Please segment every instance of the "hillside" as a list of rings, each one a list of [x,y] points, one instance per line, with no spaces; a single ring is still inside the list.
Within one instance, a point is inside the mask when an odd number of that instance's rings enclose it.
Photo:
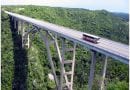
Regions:
[[[20,86],[21,88],[20,90],[26,89],[31,90],[35,89],[38,90],[54,90],[55,86],[54,81],[52,81],[48,79],[48,75],[51,71],[49,67],[48,58],[47,60],[46,50],[43,43],[40,38],[39,40],[37,34],[32,42],[32,45],[30,49],[22,49],[19,43],[21,43],[21,36],[17,35],[18,34],[14,31],[10,31],[12,30],[9,22],[9,17],[5,14],[2,11],[2,38],[1,36],[2,42],[2,90],[18,89]],[[103,37],[127,44],[129,40],[129,36],[128,21],[124,20],[120,17],[116,16],[109,12],[104,10],[99,11],[99,10],[94,11],[83,9],[62,8],[54,7],[30,6],[14,6],[16,7],[10,6],[3,7],[3,9],[18,13],[24,15],[38,19],[61,25],[75,29],[81,31],[94,34]],[[117,61],[113,61],[110,57],[108,61],[107,73],[105,81],[107,83],[105,87],[109,90],[128,90],[128,65],[123,64]],[[76,60],[76,65],[74,81],[74,90],[83,90],[87,85],[88,78],[91,60],[90,62],[90,51],[88,51],[84,50],[80,45],[77,51]],[[96,72],[95,76],[94,85],[94,90],[98,87],[99,77],[100,74],[103,61],[101,57],[105,57],[104,56],[98,53],[97,56]],[[53,56],[54,54],[53,60],[54,58],[55,63],[57,63],[57,56],[53,47],[52,46]],[[24,9],[19,9],[19,8],[23,8]],[[24,61],[24,65],[22,64]],[[56,71],[59,72],[59,70]],[[21,80],[22,77],[22,82]]]
[[[112,14],[119,17],[123,19],[123,20],[128,22],[129,20],[129,14],[125,13],[115,13],[117,12],[113,13]]]

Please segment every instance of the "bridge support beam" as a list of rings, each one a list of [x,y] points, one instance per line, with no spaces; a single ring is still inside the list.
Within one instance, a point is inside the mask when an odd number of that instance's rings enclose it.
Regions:
[[[30,38],[28,33],[27,40],[27,45],[29,49],[30,46]]]
[[[41,30],[36,30],[39,32],[40,36],[41,39],[42,37],[42,39],[45,44],[47,51],[47,53],[50,65],[51,65],[52,72],[54,76],[55,81],[57,89],[58,90],[59,90],[59,82],[57,78],[57,76],[55,70],[54,63],[53,63],[51,54],[49,42],[47,34],[47,31],[45,36],[44,34],[43,36],[42,32],[39,31]]]
[[[100,86],[100,90],[105,90],[104,85],[104,81],[106,73],[107,66],[107,62],[108,56],[105,56],[104,64],[102,65],[104,65],[102,71],[101,79]]]
[[[28,32],[27,36],[27,40],[26,45],[28,49],[30,46],[30,37],[28,36],[30,36]],[[28,29],[26,30],[29,30],[29,23],[27,23],[27,27]],[[26,31],[26,33],[27,33],[27,32]]]
[[[47,41],[52,42],[50,41],[54,41],[54,43],[56,50],[57,51],[60,62],[60,80],[58,88],[58,90],[64,90],[66,88],[68,90],[73,90],[72,86],[73,88],[73,78],[74,72],[75,58],[76,43],[74,42],[72,42],[73,46],[72,44],[73,48],[71,48],[71,49],[66,47],[67,43],[66,43],[64,38],[62,38],[62,42],[61,51],[59,46],[58,43],[58,38],[56,34],[53,35],[53,34],[49,32],[45,33],[48,35],[46,37],[50,36],[51,38],[51,40],[48,39]],[[69,60],[67,59],[66,61],[65,57],[64,57],[66,52],[68,52],[72,53],[72,57],[70,61],[70,58]],[[71,65],[70,68],[70,70],[68,71],[65,70],[64,64],[66,64],[67,66],[67,64]],[[68,50],[70,51],[66,51],[66,49]],[[70,78],[67,77],[71,76],[70,77]]]
[[[66,44],[67,45],[67,43],[65,41],[64,37],[62,40],[62,47],[61,52],[62,50],[61,60],[62,58],[61,67],[61,79],[60,77],[61,81],[60,83],[62,84],[60,84],[61,86],[60,85],[61,89],[59,90],[64,90],[65,87],[67,87],[67,90],[73,90],[73,81],[74,73],[75,61],[76,47],[76,43],[74,42],[72,42],[73,46],[72,44],[72,48],[67,48]],[[72,53],[72,58],[68,60],[69,59],[65,58],[65,53],[68,53],[66,52],[70,52],[71,55]],[[65,65],[70,65],[70,70],[65,70]],[[70,77],[70,78],[67,77],[71,76]],[[64,80],[65,78],[65,82]]]
[[[76,49],[76,43],[74,43],[74,44],[73,57],[72,69],[71,80],[71,90],[73,90],[73,82],[74,74],[75,62]]]
[[[61,51],[62,55],[61,56],[62,60],[61,64],[61,68],[60,81],[60,88],[58,89],[62,90],[63,83],[64,79],[64,64],[62,63],[64,59],[65,47],[65,42],[64,44],[65,40],[65,39],[62,38],[62,53]],[[68,82],[67,76],[65,76],[65,80]]]
[[[95,68],[96,62],[96,51],[91,50],[93,51],[91,51],[92,55],[91,65],[90,68],[90,72],[88,84],[88,90],[92,90],[93,83],[94,75]]]
[[[15,17],[14,19],[14,28],[16,31],[17,27],[17,21]]]
[[[58,88],[58,90],[63,90],[63,86],[64,76],[65,78],[65,82],[68,83],[68,78],[66,74],[65,76],[65,70],[64,65],[63,61],[64,63],[64,59],[65,47],[65,43],[63,42],[65,42],[62,38],[62,53],[60,52],[60,48],[58,44],[57,35],[53,35],[49,32],[46,33],[50,36],[52,40],[50,41],[54,41],[54,43],[56,50],[57,51],[60,62],[60,80]],[[50,42],[50,44],[51,44],[51,43]],[[69,86],[68,85],[68,87],[69,87]],[[70,89],[69,88],[69,90],[70,90]]]
[[[22,21],[18,20],[18,31],[17,31],[19,35],[22,28],[21,27],[21,22]]]
[[[22,30],[21,28],[22,38],[22,48],[24,48],[24,37],[25,31],[24,22],[22,22],[21,24]]]
[[[63,38],[62,41],[62,54],[60,51],[59,44],[58,46],[57,35],[54,40],[55,40],[55,46],[58,53],[58,55],[60,62],[60,70],[61,68],[60,73],[60,79],[59,90],[62,90],[63,89],[63,85],[64,77],[65,76],[65,79],[68,84],[68,79],[66,75],[65,74],[64,76],[65,70],[64,65],[63,60],[64,62],[64,58],[65,46]]]
[[[29,30],[29,26],[28,22],[26,26],[25,22],[23,22],[21,21],[19,29],[21,26],[21,30],[17,29],[19,30],[18,31],[20,34],[20,31],[21,31],[22,37],[22,47],[24,48],[26,45],[28,49],[30,46],[30,42],[29,33],[28,28]],[[26,29],[28,30],[25,30]]]

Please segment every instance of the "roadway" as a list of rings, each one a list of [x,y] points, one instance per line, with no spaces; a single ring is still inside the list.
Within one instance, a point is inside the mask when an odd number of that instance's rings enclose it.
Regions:
[[[96,44],[86,41],[82,39],[82,34],[85,32],[82,32],[68,28],[61,26],[46,22],[46,21],[37,20],[32,18],[21,15],[18,14],[5,11],[5,13],[6,13],[20,20],[30,23],[39,27],[45,30],[47,30],[54,33],[57,33],[58,36],[63,37],[69,40],[73,41],[82,45],[88,48],[104,54],[113,58],[115,58],[115,59],[127,64],[129,64],[129,46],[121,43],[117,42],[101,37],[100,36],[99,42],[100,43]]]

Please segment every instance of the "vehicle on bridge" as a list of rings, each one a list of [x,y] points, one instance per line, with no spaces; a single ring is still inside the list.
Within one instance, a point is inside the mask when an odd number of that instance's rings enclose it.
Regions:
[[[93,35],[92,35],[84,33],[83,36],[83,40],[85,40],[96,44],[100,42],[97,41],[101,38]]]

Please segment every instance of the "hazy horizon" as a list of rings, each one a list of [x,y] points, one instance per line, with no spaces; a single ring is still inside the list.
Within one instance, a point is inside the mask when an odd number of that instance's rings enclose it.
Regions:
[[[129,0],[47,0],[49,1],[43,0],[25,0],[27,1],[21,0],[2,0],[1,3],[1,5],[29,5],[44,6],[57,7],[72,8],[79,8],[93,10],[105,10],[111,12],[118,12],[125,13],[129,13]]]
[[[111,11],[104,9],[95,9],[95,10],[84,8],[78,8],[74,7],[76,8],[73,7],[72,9],[82,9],[94,11],[103,10],[113,13],[120,13],[129,14],[129,11],[128,13],[126,12],[121,12],[115,11]],[[31,6],[31,3],[30,5],[0,5],[3,6]],[[51,6],[39,5],[32,5],[33,6],[37,6],[50,7],[58,7],[58,6]],[[59,8],[72,8],[70,7],[60,7],[60,5]]]

